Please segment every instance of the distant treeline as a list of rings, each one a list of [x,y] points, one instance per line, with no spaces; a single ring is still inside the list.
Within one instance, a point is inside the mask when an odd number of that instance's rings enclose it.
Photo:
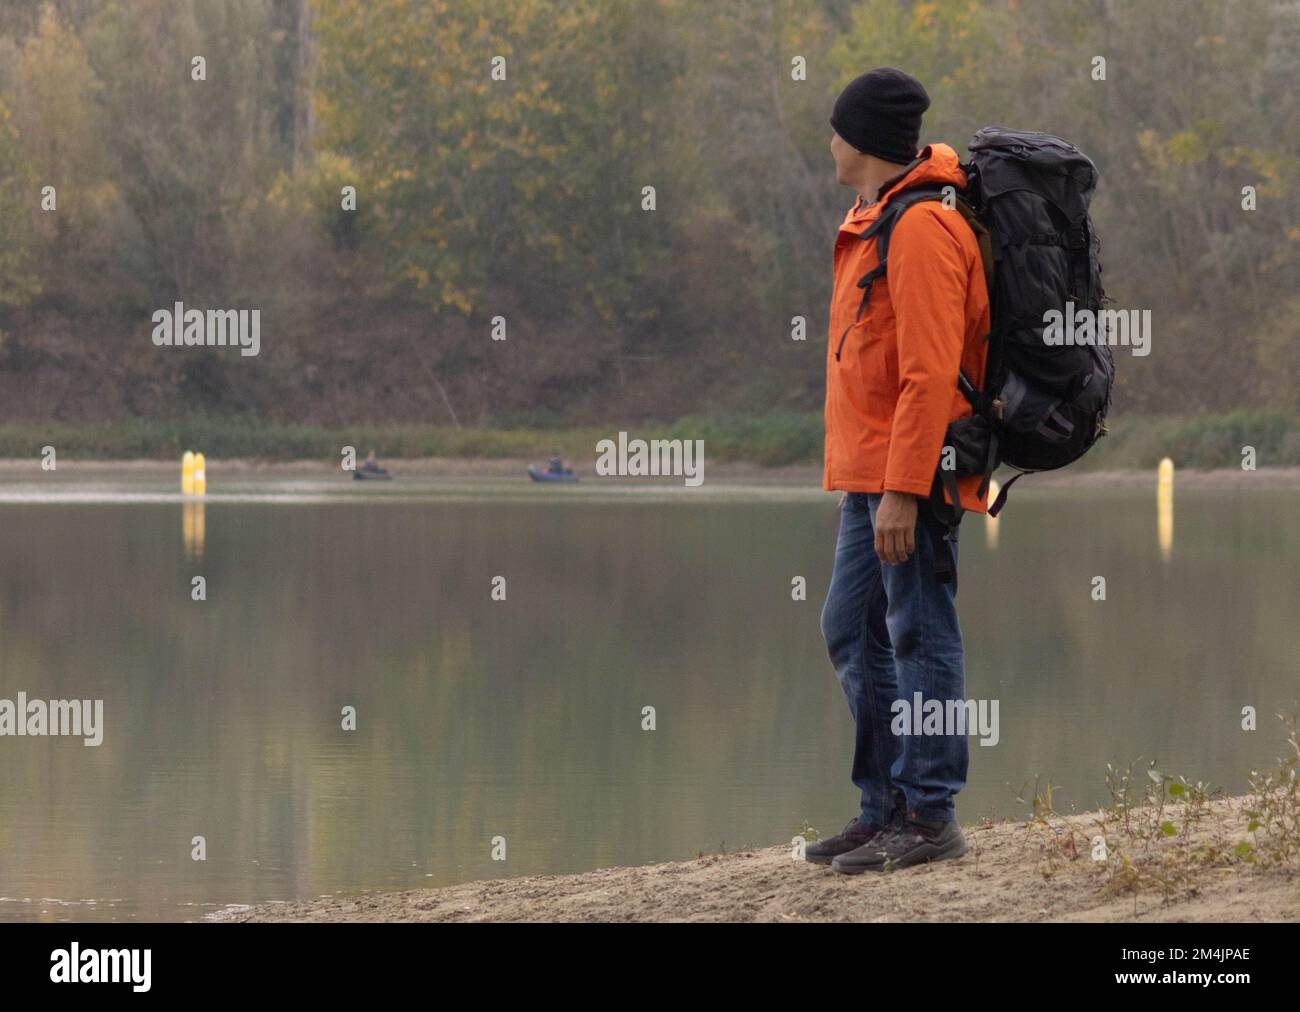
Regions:
[[[975,128],[989,123],[1061,133],[1099,163],[1102,182],[1094,207],[1108,292],[1117,308],[1152,310],[1152,353],[1144,359],[1120,352],[1116,415],[1295,407],[1300,386],[1300,87],[1300,5],[1276,0],[1027,1],[1019,0],[509,0],[9,0],[0,9],[0,420],[76,424],[223,415],[340,432],[355,423],[518,429],[699,417],[806,416],[821,404],[832,235],[852,195],[835,184],[829,154],[829,105],[844,82],[872,65],[897,65],[923,80],[934,98],[922,138],[964,148]],[[261,353],[153,346],[151,314],[176,302],[199,308],[261,310]]]

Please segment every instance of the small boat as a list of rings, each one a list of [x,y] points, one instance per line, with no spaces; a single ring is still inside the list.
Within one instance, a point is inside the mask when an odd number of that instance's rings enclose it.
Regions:
[[[566,482],[571,483],[579,481],[578,476],[570,469],[561,469],[557,470],[535,466],[529,466],[527,470],[531,480],[538,482]]]
[[[386,481],[393,480],[392,475],[384,469],[378,466],[371,468],[363,467],[356,469],[353,473],[354,480],[375,480]]]

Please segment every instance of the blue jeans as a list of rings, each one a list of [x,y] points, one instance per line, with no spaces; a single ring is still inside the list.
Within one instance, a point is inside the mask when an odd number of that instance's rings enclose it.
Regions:
[[[892,733],[891,724],[904,725],[893,705],[900,699],[911,707],[918,691],[925,702],[963,699],[965,689],[962,639],[955,606],[955,584],[937,582],[934,572],[934,544],[920,517],[928,506],[919,502],[915,552],[901,565],[882,564],[874,550],[874,518],[883,496],[879,494],[849,493],[842,509],[832,580],[820,621],[833,668],[846,696],[857,729],[851,779],[861,792],[861,819],[880,827],[905,810],[924,820],[947,821],[955,818],[954,797],[964,786],[969,758],[965,734],[905,735]],[[940,541],[940,550],[950,551],[956,568],[956,543]]]

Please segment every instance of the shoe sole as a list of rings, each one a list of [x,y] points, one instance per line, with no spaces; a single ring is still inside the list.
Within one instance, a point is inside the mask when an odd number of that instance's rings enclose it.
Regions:
[[[886,872],[937,861],[959,858],[968,852],[968,847],[964,838],[960,837],[941,848],[931,844],[924,844],[915,848],[902,857],[892,861],[882,858],[879,862],[865,863],[856,863],[852,865],[837,864],[832,860],[832,869],[842,874],[854,875],[869,872]]]

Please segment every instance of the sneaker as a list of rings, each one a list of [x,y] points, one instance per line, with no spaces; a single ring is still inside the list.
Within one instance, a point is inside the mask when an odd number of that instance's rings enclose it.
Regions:
[[[955,821],[935,822],[925,821],[912,816],[855,850],[844,852],[832,859],[832,866],[835,871],[846,874],[858,874],[868,871],[891,871],[922,863],[956,858],[965,854],[968,848],[963,834]]]
[[[855,818],[849,822],[840,834],[817,842],[809,843],[805,846],[805,860],[812,863],[830,865],[835,857],[861,848],[879,834],[880,829]]]

